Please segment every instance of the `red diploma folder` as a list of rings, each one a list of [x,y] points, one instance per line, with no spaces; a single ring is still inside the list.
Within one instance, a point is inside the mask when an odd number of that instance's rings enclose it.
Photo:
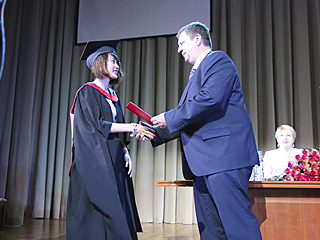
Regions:
[[[126,107],[129,110],[145,121],[149,123],[151,125],[153,125],[151,121],[150,122],[151,117],[150,115],[133,103],[131,102],[129,102]]]

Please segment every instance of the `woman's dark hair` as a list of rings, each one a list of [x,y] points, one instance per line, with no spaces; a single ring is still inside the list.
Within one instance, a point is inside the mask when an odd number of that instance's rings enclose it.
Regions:
[[[117,79],[110,79],[109,85],[113,88],[117,87],[124,76],[123,72],[122,71],[121,63],[118,56],[116,54],[112,53],[106,53],[99,55],[94,62],[92,68],[92,73],[93,73],[95,78],[102,79],[107,77],[109,78],[110,77],[110,73],[108,72],[107,67],[106,67],[109,55],[110,55],[114,56],[119,66],[118,77]]]

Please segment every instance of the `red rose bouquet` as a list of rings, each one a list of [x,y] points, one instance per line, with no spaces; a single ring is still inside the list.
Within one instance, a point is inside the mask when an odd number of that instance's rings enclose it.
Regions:
[[[320,156],[319,149],[304,149],[302,153],[303,154],[296,155],[295,157],[297,161],[296,163],[289,162],[288,167],[285,171],[284,180],[285,181],[320,181]]]

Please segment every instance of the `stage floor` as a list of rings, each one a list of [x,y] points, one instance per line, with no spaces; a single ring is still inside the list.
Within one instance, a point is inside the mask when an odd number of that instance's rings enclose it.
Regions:
[[[43,240],[47,239],[54,240],[66,240],[66,220],[32,219],[26,218],[22,227],[9,227],[5,226],[4,231],[0,231],[0,240],[15,240],[36,239]],[[142,223],[144,233],[138,233],[138,240],[188,240],[200,239],[197,226],[198,225],[176,224],[145,223],[144,223]]]

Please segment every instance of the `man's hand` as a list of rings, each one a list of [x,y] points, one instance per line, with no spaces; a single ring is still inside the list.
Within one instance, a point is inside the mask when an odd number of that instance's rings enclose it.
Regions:
[[[156,125],[161,128],[167,128],[166,119],[165,121],[164,113],[162,113],[158,115],[152,118],[151,117],[151,122],[155,125]]]

